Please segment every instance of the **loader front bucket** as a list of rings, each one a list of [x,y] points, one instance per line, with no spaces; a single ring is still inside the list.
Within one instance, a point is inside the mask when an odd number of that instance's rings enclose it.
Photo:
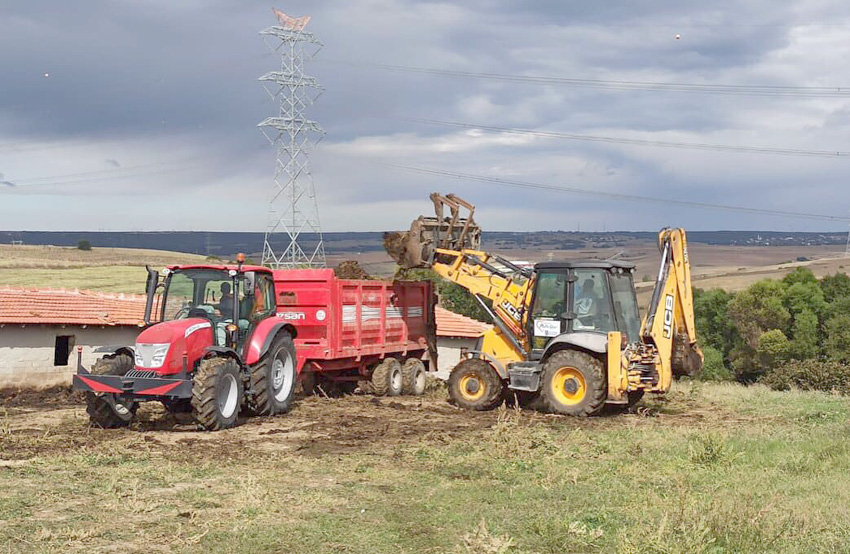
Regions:
[[[429,267],[433,262],[436,248],[455,251],[468,250],[479,250],[480,244],[481,230],[473,220],[474,206],[453,194],[444,196],[438,193],[431,193],[431,199],[434,203],[436,217],[421,216],[414,220],[408,232],[389,232],[384,234],[383,242],[385,250],[402,268]],[[461,212],[462,208],[467,210],[467,214],[463,218]],[[450,215],[445,215],[445,207],[449,207]]]

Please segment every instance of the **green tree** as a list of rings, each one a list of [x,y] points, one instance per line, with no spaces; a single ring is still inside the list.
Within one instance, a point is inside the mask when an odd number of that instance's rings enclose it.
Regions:
[[[91,251],[92,249],[91,243],[87,240],[86,239],[82,239],[78,241],[78,243],[77,248],[82,251]]]
[[[772,329],[762,334],[759,338],[756,350],[759,369],[761,374],[767,373],[782,362],[788,359],[791,349],[791,345],[786,336],[780,329]]]
[[[793,318],[805,311],[809,311],[819,318],[825,311],[827,306],[822,289],[816,281],[814,282],[798,282],[788,285],[784,292],[783,303]]]
[[[783,282],[769,280],[761,280],[735,295],[734,299],[729,303],[728,310],[729,315],[737,327],[740,336],[744,343],[754,350],[758,347],[759,339],[764,332],[774,329],[786,329],[790,320],[791,315],[783,303],[784,293]]]
[[[728,309],[734,295],[722,289],[713,289],[706,291],[699,289],[694,289],[694,299],[695,323],[700,343],[705,346],[709,346],[720,352],[722,356],[726,357],[733,347],[737,332],[733,321],[729,318]]]
[[[817,284],[817,279],[809,268],[805,267],[797,267],[782,279],[783,283],[789,286],[797,283],[810,284]]]
[[[732,373],[726,366],[724,362],[724,356],[721,351],[711,346],[706,346],[703,348],[704,358],[704,362],[703,369],[699,376],[701,380],[716,381],[729,380],[733,379]]]
[[[810,310],[806,309],[795,316],[792,326],[792,339],[790,347],[790,356],[796,359],[801,360],[816,358],[819,352],[818,317]]]
[[[824,349],[827,356],[832,360],[844,363],[850,363],[850,315],[843,313],[834,316],[825,323],[825,332]]]
[[[840,298],[845,298],[850,297],[850,277],[844,273],[837,273],[830,276],[825,276],[820,282],[820,286],[824,293],[825,300],[831,303]]]

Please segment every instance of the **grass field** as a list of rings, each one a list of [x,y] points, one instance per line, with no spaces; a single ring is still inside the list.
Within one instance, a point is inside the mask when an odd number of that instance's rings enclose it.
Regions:
[[[574,419],[508,409],[484,413],[463,412],[446,404],[442,390],[423,398],[375,399],[368,396],[300,399],[291,415],[248,420],[241,427],[217,433],[201,433],[159,411],[142,412],[141,422],[128,431],[88,429],[84,411],[72,399],[43,396],[7,398],[0,427],[0,545],[10,552],[181,552],[440,553],[687,552],[847,552],[850,544],[850,400],[818,393],[772,392],[760,386],[680,384],[664,399],[647,400],[632,414],[586,419]]]
[[[77,248],[21,245],[17,246],[0,245],[0,286],[79,289],[118,293],[143,293],[146,278],[145,265],[160,269],[167,265],[185,263],[204,263],[205,257],[197,255],[150,250],[114,248],[95,248],[90,251],[82,251]]]

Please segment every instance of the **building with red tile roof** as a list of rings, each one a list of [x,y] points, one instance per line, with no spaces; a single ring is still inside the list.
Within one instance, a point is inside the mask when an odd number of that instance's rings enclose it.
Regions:
[[[108,294],[89,291],[0,287],[0,387],[17,386],[43,387],[68,383],[76,369],[77,349],[81,348],[84,365],[91,366],[101,353],[95,352],[97,348],[133,344],[140,329],[137,324],[144,318],[145,297],[136,295]]]
[[[462,315],[457,314],[437,305],[435,312],[438,353],[437,363],[438,367],[437,377],[447,379],[450,371],[460,361],[462,354],[466,351],[476,349],[479,337],[493,327],[492,326]]]

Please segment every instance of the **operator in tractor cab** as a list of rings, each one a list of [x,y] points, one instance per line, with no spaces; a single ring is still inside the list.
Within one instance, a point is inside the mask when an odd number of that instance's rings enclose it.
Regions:
[[[231,291],[232,289],[230,282],[223,282],[220,287],[221,295],[220,301],[218,305],[218,309],[226,318],[228,314],[232,314],[234,298]]]

